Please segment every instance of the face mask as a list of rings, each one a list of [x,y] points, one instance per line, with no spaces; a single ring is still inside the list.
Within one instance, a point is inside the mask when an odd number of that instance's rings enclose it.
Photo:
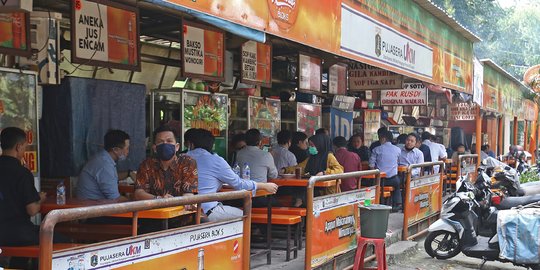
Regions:
[[[157,158],[163,161],[167,161],[172,159],[176,151],[176,145],[173,144],[163,143],[156,146]]]
[[[118,156],[118,160],[119,162],[124,161],[128,158],[123,154]]]
[[[316,147],[312,146],[311,145],[308,149],[309,154],[312,155],[317,155],[318,153],[318,151]]]

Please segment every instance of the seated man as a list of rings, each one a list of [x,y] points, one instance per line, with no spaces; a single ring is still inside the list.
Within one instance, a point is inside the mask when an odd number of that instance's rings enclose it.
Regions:
[[[424,157],[423,152],[416,148],[417,143],[420,139],[418,135],[414,133],[411,133],[406,136],[404,148],[402,149],[400,154],[398,163],[402,166],[411,166],[409,165],[424,163]],[[412,176],[416,176],[420,175],[420,168],[415,168],[411,171]]]
[[[267,182],[268,179],[276,178],[278,176],[278,172],[274,163],[274,159],[270,153],[264,151],[259,148],[263,145],[261,143],[262,137],[260,131],[256,129],[251,129],[246,132],[246,142],[247,146],[238,152],[237,157],[237,162],[242,167],[247,163],[250,168],[250,172],[251,174],[250,179],[258,182]]]
[[[271,153],[273,157],[277,170],[280,171],[285,168],[297,165],[296,157],[292,152],[288,150],[291,145],[292,135],[291,131],[283,130],[277,134],[278,145],[273,149]]]
[[[385,186],[390,186],[394,187],[394,191],[392,193],[393,210],[397,210],[401,207],[402,201],[400,187],[400,180],[397,174],[398,164],[398,160],[401,153],[401,149],[391,143],[393,135],[390,131],[386,131],[383,136],[379,137],[381,145],[374,148],[368,164],[371,168],[378,169],[382,172],[386,173],[386,177],[383,181]]]
[[[342,136],[338,136],[333,139],[333,144],[335,148],[335,156],[337,160],[344,168],[344,173],[351,172],[361,171],[362,167],[359,155],[354,152],[349,151],[347,148],[347,140]],[[340,185],[342,192],[358,189],[359,176],[354,178],[349,178],[341,179],[341,183]]]
[[[118,188],[118,176],[116,166],[116,162],[125,160],[129,153],[130,139],[129,135],[123,131],[119,130],[109,130],[104,137],[104,149],[97,153],[93,158],[89,160],[80,173],[76,191],[76,196],[80,199],[99,200],[112,199],[122,201],[127,201],[128,199],[120,195]]]
[[[190,157],[184,154],[177,156],[176,153],[179,149],[179,145],[176,140],[176,136],[173,130],[165,126],[157,128],[154,132],[154,144],[152,148],[157,157],[153,158],[148,158],[142,162],[137,173],[137,177],[134,195],[136,200],[167,198],[177,196],[182,196],[188,194],[192,195],[197,186],[198,176],[196,162]]]
[[[198,129],[195,136],[193,137],[191,149],[187,154],[196,160],[199,175],[198,190],[199,194],[210,194],[218,192],[221,188],[223,184],[227,184],[236,190],[251,190],[254,194],[257,189],[263,189],[271,193],[276,193],[278,186],[273,183],[264,183],[241,179],[239,176],[234,173],[228,164],[223,158],[212,152],[212,148],[214,144],[215,139],[211,132],[203,129]],[[217,221],[239,217],[243,216],[243,211],[235,207],[224,205],[219,202],[212,202],[202,203],[203,212],[207,215],[209,221]]]

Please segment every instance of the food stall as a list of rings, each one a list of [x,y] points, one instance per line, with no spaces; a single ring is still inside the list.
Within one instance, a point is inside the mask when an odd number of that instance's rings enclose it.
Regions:
[[[322,108],[320,104],[312,104],[300,102],[284,102],[281,107],[282,109],[282,129],[286,130],[303,132],[309,136],[314,135],[316,130],[322,127]]]
[[[266,147],[277,143],[277,133],[281,127],[281,101],[278,99],[267,98],[251,96],[231,96],[230,98],[231,106],[230,129],[236,132],[243,131],[254,128],[259,130],[263,136],[263,143]]]

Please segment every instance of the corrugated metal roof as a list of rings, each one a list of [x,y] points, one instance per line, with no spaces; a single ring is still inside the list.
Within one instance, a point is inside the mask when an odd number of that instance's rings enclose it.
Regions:
[[[481,38],[469,30],[464,26],[458,22],[445,11],[439,7],[429,0],[412,0],[419,5],[451,27],[455,30],[461,34],[470,41],[474,43],[477,42],[482,42]]]
[[[533,92],[531,88],[526,85],[520,80],[516,78],[501,67],[491,59],[481,59],[480,61],[485,65],[487,65],[504,75],[519,85],[531,92]]]

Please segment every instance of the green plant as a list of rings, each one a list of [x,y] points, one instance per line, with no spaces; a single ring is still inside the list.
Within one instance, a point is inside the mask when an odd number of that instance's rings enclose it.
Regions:
[[[540,179],[537,173],[537,169],[538,168],[534,167],[520,175],[520,183],[524,183],[537,181],[540,180]]]

